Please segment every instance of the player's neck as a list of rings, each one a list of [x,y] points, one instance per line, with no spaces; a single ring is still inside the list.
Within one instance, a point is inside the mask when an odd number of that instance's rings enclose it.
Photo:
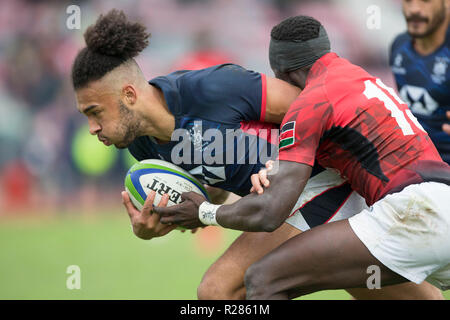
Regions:
[[[145,135],[154,137],[159,143],[166,143],[170,141],[175,125],[175,119],[173,115],[169,110],[163,94],[161,90],[151,85],[149,85],[146,95],[146,100],[148,103],[146,107],[145,114],[146,114],[145,121],[147,123],[145,131]]]
[[[441,24],[438,29],[436,29],[433,33],[426,37],[420,38],[415,38],[413,41],[413,46],[417,53],[424,56],[431,54],[434,52],[445,42],[448,25],[448,16],[445,22]]]

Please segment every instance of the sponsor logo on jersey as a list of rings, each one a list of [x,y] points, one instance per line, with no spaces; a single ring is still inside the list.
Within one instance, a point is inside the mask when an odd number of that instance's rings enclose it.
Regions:
[[[279,148],[280,150],[294,144],[295,140],[295,121],[292,121],[285,123],[282,128],[280,134],[279,144]]]
[[[188,128],[188,130],[190,137],[191,143],[193,144],[195,152],[196,151],[203,151],[203,149],[208,143],[204,141],[203,142],[202,123],[201,121],[194,121],[192,127]]]
[[[436,57],[431,76],[432,81],[436,83],[437,84],[442,84],[446,79],[446,73],[447,71],[449,58],[447,57]]]
[[[406,74],[406,70],[403,66],[402,68],[403,57],[402,54],[399,53],[395,56],[394,61],[392,67],[392,69],[393,73],[402,75]]]
[[[218,167],[201,165],[189,170],[191,174],[203,182],[212,185],[226,180],[225,166],[220,166]]]
[[[432,114],[439,106],[437,102],[433,99],[425,88],[409,85],[404,85],[400,90],[400,95],[402,99],[407,103],[413,113],[417,115],[423,115],[428,116]]]

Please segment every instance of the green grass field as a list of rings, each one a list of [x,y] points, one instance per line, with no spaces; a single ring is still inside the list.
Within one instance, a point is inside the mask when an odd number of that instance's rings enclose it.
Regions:
[[[216,260],[229,244],[238,236],[239,232],[226,230],[221,233],[222,237],[211,238],[201,241],[205,234],[201,235],[202,230],[195,234],[174,231],[165,237],[146,241],[140,240],[133,235],[128,218],[122,211],[93,216],[81,216],[66,215],[55,218],[24,218],[0,220],[0,299],[196,299],[196,289],[203,274],[211,263]],[[68,290],[65,284],[69,275],[66,271],[69,265],[78,265],[81,270],[81,289]],[[350,299],[345,290],[320,292],[302,298],[304,299]],[[212,249],[204,246],[216,242]]]

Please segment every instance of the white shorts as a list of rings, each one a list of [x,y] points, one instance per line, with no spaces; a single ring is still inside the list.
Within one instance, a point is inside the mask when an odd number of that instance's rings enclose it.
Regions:
[[[425,280],[444,290],[450,289],[450,186],[442,183],[432,182],[425,182],[408,186],[400,192],[388,195],[374,204],[370,209],[364,211],[349,219],[350,225],[358,237],[375,257],[388,268],[409,280],[418,284]]]
[[[367,208],[364,198],[352,190],[349,184],[338,174],[333,171],[326,169],[309,179],[304,189],[286,222],[298,229],[304,231],[321,224],[346,219],[358,213]]]

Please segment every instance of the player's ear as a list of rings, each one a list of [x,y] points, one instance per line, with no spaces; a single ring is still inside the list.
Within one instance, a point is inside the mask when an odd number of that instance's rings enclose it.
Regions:
[[[133,85],[127,84],[122,89],[122,96],[128,105],[132,105],[136,103],[137,99],[137,92]]]

